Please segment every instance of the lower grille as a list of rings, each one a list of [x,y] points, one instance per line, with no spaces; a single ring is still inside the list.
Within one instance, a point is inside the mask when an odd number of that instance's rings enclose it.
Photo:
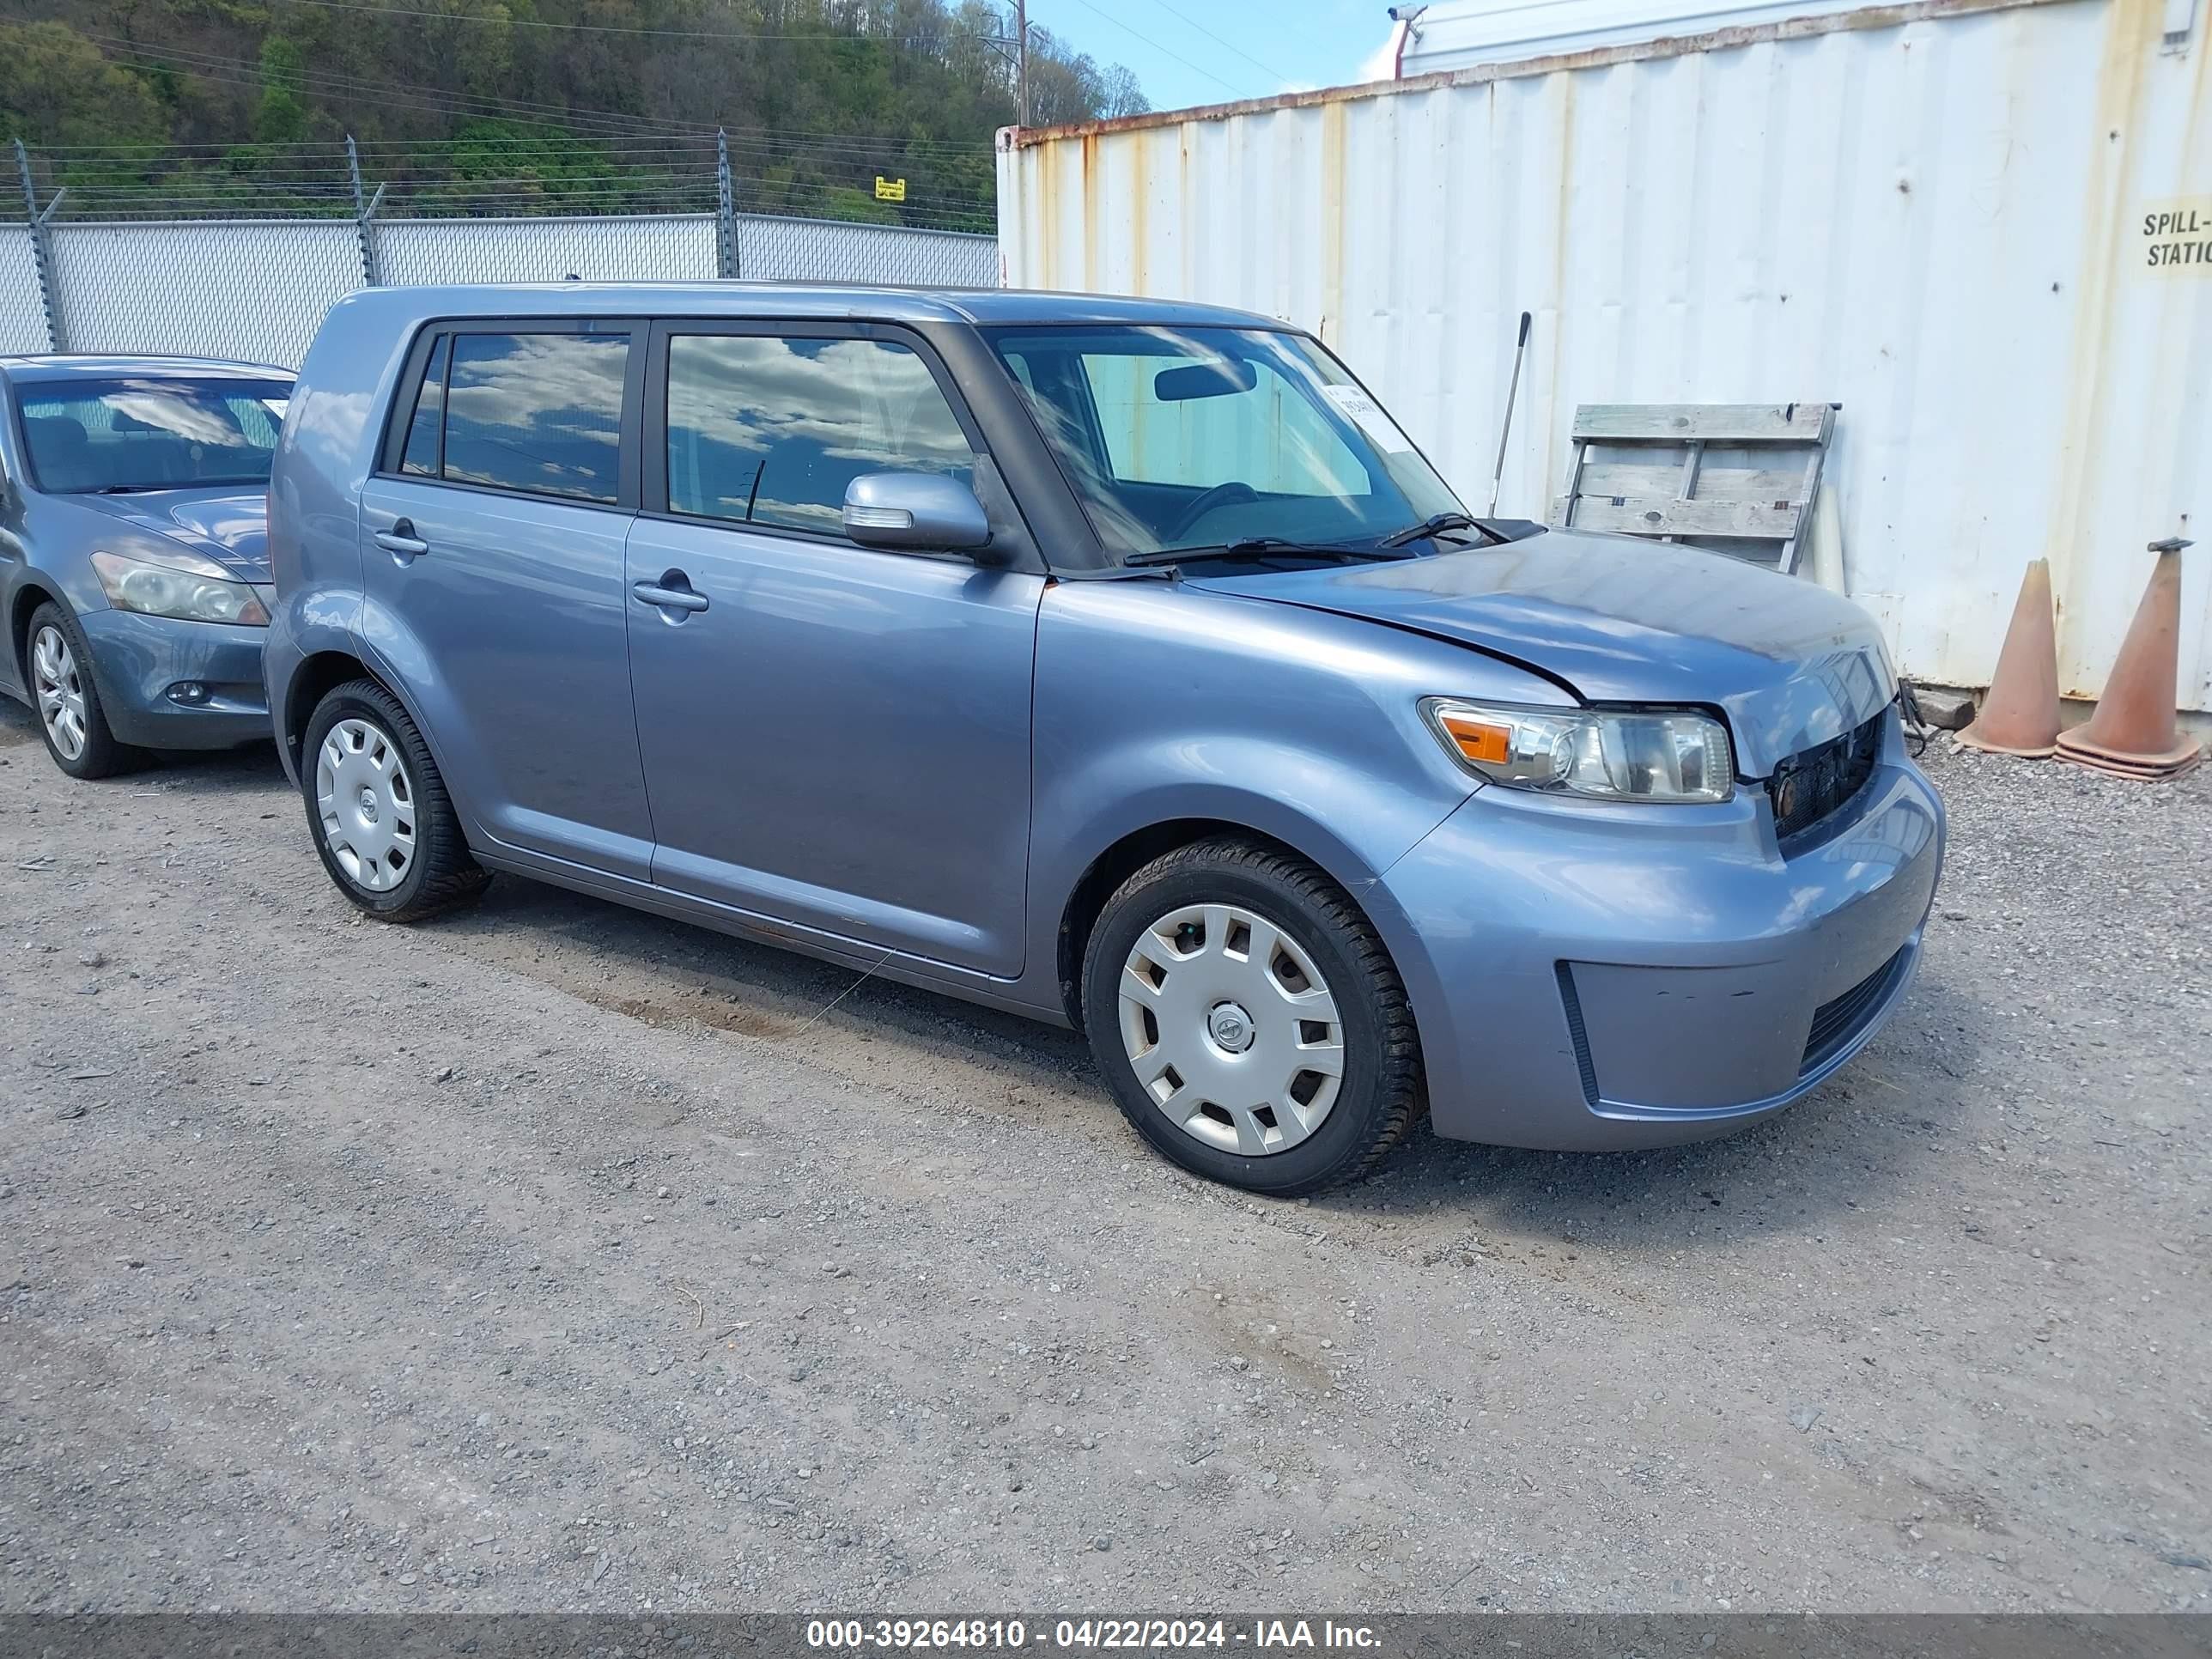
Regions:
[[[1801,1066],[1801,1075],[1818,1068],[1862,1033],[1870,1015],[1880,1004],[1899,969],[1905,951],[1901,950],[1871,975],[1815,1011]]]
[[[1771,802],[1778,838],[1784,840],[1812,830],[1851,800],[1869,781],[1879,755],[1884,725],[1887,708],[1841,736],[1787,757],[1777,766],[1766,786]]]

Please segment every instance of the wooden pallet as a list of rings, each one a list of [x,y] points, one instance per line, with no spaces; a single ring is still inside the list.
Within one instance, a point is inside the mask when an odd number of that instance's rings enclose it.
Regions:
[[[1808,400],[1778,405],[1580,405],[1573,425],[1574,459],[1565,492],[1555,502],[1554,521],[1560,526],[1703,544],[1767,562],[1784,573],[1794,572],[1802,534],[1808,527],[1839,404]]]

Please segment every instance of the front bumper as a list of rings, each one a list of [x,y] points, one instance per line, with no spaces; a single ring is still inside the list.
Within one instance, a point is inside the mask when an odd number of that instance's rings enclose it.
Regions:
[[[1873,777],[1855,799],[1783,855],[1763,789],[1753,787],[1715,807],[1589,806],[1486,787],[1384,875],[1382,911],[1421,1032],[1434,1127],[1447,1137],[1556,1150],[1628,1149],[1699,1139],[1780,1110],[1816,1086],[1863,1048],[1909,988],[1943,856],[1944,813],[1932,786],[1907,757],[1893,714]]]
[[[223,749],[272,736],[262,679],[263,628],[186,621],[110,609],[83,613],[76,617],[90,648],[94,681],[110,726],[118,741],[138,747],[172,750]],[[189,684],[205,688],[204,700],[187,703],[171,695],[172,688]]]

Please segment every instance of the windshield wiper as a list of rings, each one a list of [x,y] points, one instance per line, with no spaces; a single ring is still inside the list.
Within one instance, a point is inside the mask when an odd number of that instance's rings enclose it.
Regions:
[[[1128,567],[1160,566],[1207,560],[1236,559],[1280,555],[1329,558],[1346,561],[1402,559],[1412,556],[1389,545],[1360,547],[1332,543],[1316,543],[1278,537],[1244,538],[1224,544],[1178,549],[1155,549],[1131,554],[1122,562]]]
[[[167,483],[116,483],[95,488],[92,493],[106,495],[134,493],[153,493],[168,490],[181,487]]]
[[[1462,512],[1447,512],[1432,515],[1421,522],[1384,538],[1378,545],[1387,548],[1401,547],[1417,540],[1435,537],[1453,531],[1473,529],[1481,532],[1492,544],[1502,544],[1512,539],[1486,523]]]

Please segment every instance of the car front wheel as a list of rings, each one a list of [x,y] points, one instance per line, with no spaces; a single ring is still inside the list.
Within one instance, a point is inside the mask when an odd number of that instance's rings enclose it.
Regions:
[[[477,897],[489,878],[471,856],[459,819],[427,744],[404,707],[380,685],[363,678],[340,686],[322,698],[308,724],[300,774],[308,820],[319,854],[340,890],[358,908],[382,921],[416,921]]]
[[[42,734],[52,759],[66,775],[81,780],[99,779],[125,769],[141,755],[117,740],[109,726],[92,673],[88,644],[71,615],[51,600],[33,611],[27,635],[28,676]]]
[[[1289,1197],[1357,1179],[1370,1170],[1420,1113],[1423,1100],[1419,1042],[1404,988],[1379,936],[1343,890],[1304,860],[1245,842],[1217,839],[1170,852],[1133,873],[1106,902],[1089,939],[1083,975],[1084,1018],[1094,1054],[1126,1115],[1153,1147],[1193,1172],[1256,1192]]]

